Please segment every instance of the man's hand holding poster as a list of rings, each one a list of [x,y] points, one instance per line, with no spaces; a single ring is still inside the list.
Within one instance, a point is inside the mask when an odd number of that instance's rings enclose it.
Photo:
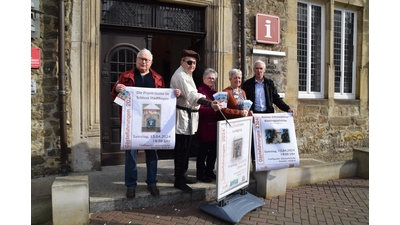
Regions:
[[[173,149],[175,145],[175,130],[176,112],[175,108],[176,104],[176,98],[172,89],[162,88],[153,88],[155,89],[132,87],[126,87],[127,92],[129,93],[122,106],[121,135],[121,150],[140,149]]]
[[[290,113],[273,113],[271,114],[254,114],[253,135],[254,139],[255,161],[256,171],[260,171],[273,170],[298,166],[299,164],[299,157],[293,117]]]

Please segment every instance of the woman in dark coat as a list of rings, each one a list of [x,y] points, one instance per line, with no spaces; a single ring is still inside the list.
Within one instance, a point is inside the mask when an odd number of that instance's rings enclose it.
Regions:
[[[196,135],[197,139],[199,143],[199,147],[197,155],[196,166],[196,175],[197,180],[208,183],[212,182],[212,180],[217,178],[214,172],[216,157],[216,151],[217,145],[216,141],[217,137],[217,122],[221,117],[220,112],[216,111],[212,108],[201,105],[199,109],[199,118],[198,129]],[[203,74],[203,82],[198,88],[198,93],[204,94],[208,100],[214,101],[213,94],[217,93],[214,87],[218,73],[214,69],[208,68]]]

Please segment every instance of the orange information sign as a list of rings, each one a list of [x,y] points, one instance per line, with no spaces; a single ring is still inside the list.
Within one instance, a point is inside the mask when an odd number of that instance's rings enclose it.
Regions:
[[[41,63],[40,58],[40,48],[31,48],[31,68],[40,68]]]
[[[280,42],[280,18],[277,16],[275,16],[263,14],[258,13],[256,16],[256,41],[260,43],[273,44],[279,44]]]

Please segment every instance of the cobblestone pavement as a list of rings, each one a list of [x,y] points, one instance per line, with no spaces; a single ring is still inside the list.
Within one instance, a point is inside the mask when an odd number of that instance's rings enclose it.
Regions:
[[[303,225],[310,224],[324,224],[328,225],[333,224],[341,224],[362,225],[369,224],[369,179],[347,178],[345,179],[334,180],[292,188],[287,189],[285,196],[280,196],[269,199],[259,198],[265,202],[265,205],[244,215],[237,224],[244,225],[268,225],[272,224],[289,225],[299,224]],[[125,211],[118,211],[94,213],[90,215],[90,225],[117,225],[134,224],[151,225],[155,224],[170,225],[186,224],[197,225],[208,225],[215,224],[222,225],[230,223],[213,216],[203,211],[199,207],[200,205],[210,203],[203,201],[191,202],[173,205],[166,205],[159,207],[136,209]]]

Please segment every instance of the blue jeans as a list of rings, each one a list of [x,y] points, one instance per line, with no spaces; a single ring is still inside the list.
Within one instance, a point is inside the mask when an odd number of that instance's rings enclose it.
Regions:
[[[136,189],[137,185],[138,172],[137,169],[137,154],[138,150],[126,150],[125,153],[125,186],[128,188]],[[146,159],[147,177],[146,182],[148,186],[156,186],[157,181],[156,176],[157,178],[157,167],[158,159],[157,150],[145,150]]]

